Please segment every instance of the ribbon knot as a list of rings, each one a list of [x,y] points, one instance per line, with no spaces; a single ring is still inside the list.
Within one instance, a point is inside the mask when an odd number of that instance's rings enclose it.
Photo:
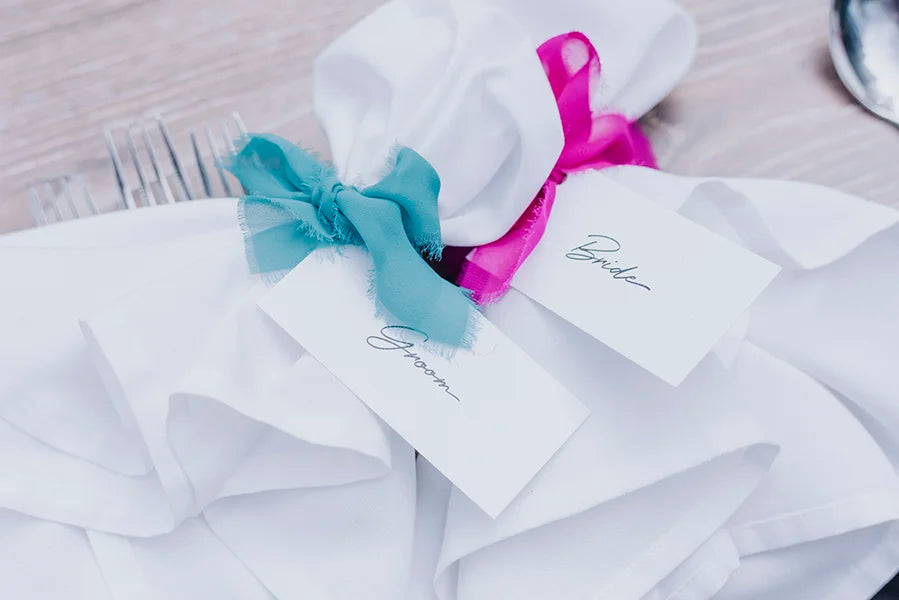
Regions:
[[[332,241],[339,239],[338,232],[351,230],[352,226],[346,219],[339,207],[338,198],[346,189],[335,175],[323,171],[321,182],[313,188],[310,197],[310,202],[317,208],[316,215],[323,226],[323,234],[327,240]]]
[[[493,242],[470,250],[458,268],[451,264],[436,265],[437,270],[455,280],[460,287],[470,290],[476,303],[485,304],[498,300],[509,288],[514,275],[541,239],[551,212],[557,186],[563,183],[570,173],[627,164],[657,167],[648,141],[638,128],[623,115],[611,113],[596,113],[591,106],[591,92],[598,88],[601,66],[597,52],[587,37],[577,31],[553,37],[541,45],[537,51],[556,99],[561,119],[565,141],[562,152],[543,187],[520,218],[504,236]],[[452,277],[452,270],[458,270],[458,276]]]
[[[373,289],[380,307],[407,326],[422,332],[431,339],[450,346],[468,346],[471,341],[470,325],[474,308],[466,293],[433,272],[421,256],[439,257],[442,249],[437,204],[440,183],[438,174],[424,158],[409,148],[400,148],[390,171],[377,184],[361,189],[343,184],[332,170],[292,143],[274,135],[250,135],[226,165],[249,193],[239,204],[239,216],[244,234],[246,252],[251,271],[278,277],[294,267],[315,249],[328,246],[361,245],[367,248],[374,262]]]

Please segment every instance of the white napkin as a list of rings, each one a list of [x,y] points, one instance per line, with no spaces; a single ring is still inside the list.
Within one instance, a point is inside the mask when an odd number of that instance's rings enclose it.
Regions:
[[[412,454],[401,442],[393,440],[395,464],[391,474],[383,479],[344,486],[267,492],[233,497],[210,504],[202,518],[189,519],[170,534],[144,539],[91,532],[89,536],[98,564],[115,598],[134,600],[194,600],[198,598],[269,599],[331,598],[349,600],[363,597],[385,600],[399,599],[408,577],[415,514],[414,469]]]
[[[899,466],[896,412],[899,384],[893,365],[899,358],[899,326],[895,317],[899,291],[892,273],[899,254],[899,212],[820,186],[791,182],[678,177],[641,168],[623,167],[602,174],[661,201],[725,236],[782,265],[784,270],[751,310],[744,346],[764,348],[840,393],[843,406],[831,419],[840,432],[823,433],[826,405],[838,401],[830,394],[812,389],[792,394],[799,399],[822,397],[804,409],[796,408],[794,433],[778,433],[782,453],[769,476],[726,528],[743,561],[723,590],[720,597],[818,598],[823,584],[842,591],[842,598],[867,598],[895,573],[899,564],[899,533],[894,470]],[[784,427],[789,415],[783,406],[769,408],[769,431]],[[710,556],[703,566],[690,568],[715,574],[716,558]],[[827,570],[828,578],[819,581],[815,574]]]
[[[36,318],[48,309],[48,319],[7,319],[11,335],[0,341],[5,357],[15,358],[18,340],[35,339],[36,351],[1,365],[4,405],[13,400],[42,415],[26,433],[0,419],[0,445],[5,476],[0,482],[0,506],[15,510],[10,520],[28,524],[58,521],[86,529],[70,528],[84,553],[92,553],[113,598],[153,600],[206,597],[261,598],[303,598],[315,590],[332,598],[358,598],[362,588],[372,597],[393,600],[406,588],[415,502],[413,451],[387,431],[353,395],[254,307],[262,287],[247,271],[233,200],[211,200],[119,214],[7,236],[0,241],[0,273],[17,278],[16,308]],[[21,550],[17,576],[0,579],[1,596],[26,597],[15,593],[46,572],[59,573],[68,598],[98,598],[86,570],[82,581],[66,576],[72,548],[34,540],[34,552]],[[124,447],[105,445],[77,455],[71,448],[86,432],[99,439],[123,439]],[[109,470],[123,449],[131,449],[139,468]],[[84,280],[96,283],[80,296],[66,295],[69,289],[82,290]],[[81,414],[80,431],[66,421],[70,413]],[[50,389],[38,385],[37,373],[57,383]],[[35,597],[58,597],[38,586]],[[75,377],[100,379],[87,388]],[[98,407],[84,416],[79,406]]]
[[[0,577],[0,597],[66,598],[162,599],[199,597],[381,599],[708,598],[821,598],[820,583],[860,599],[898,565],[895,394],[896,320],[889,320],[899,292],[886,276],[896,263],[896,213],[835,192],[800,184],[687,179],[641,168],[591,174],[598,186],[627,185],[784,266],[785,271],[731,337],[729,362],[710,355],[679,389],[671,389],[514,290],[487,315],[591,407],[593,416],[498,520],[491,521],[388,430],[316,362],[261,315],[253,303],[262,289],[246,271],[232,200],[208,201],[110,215],[0,238],[0,280],[15,283],[14,293],[1,296],[0,400],[0,550],[13,572]],[[664,0],[617,3],[410,0],[389,3],[326,50],[316,67],[316,104],[343,175],[362,180],[374,176],[393,144],[408,143],[437,166],[444,184],[440,210],[447,243],[476,243],[501,235],[542,184],[562,147],[557,112],[535,53],[540,37],[578,28],[593,36],[607,75],[596,102],[637,117],[663,96],[691,59],[694,31],[682,11]],[[845,406],[815,378],[847,396]]]
[[[602,86],[594,98],[596,105],[637,118],[663,98],[690,66],[696,37],[692,23],[681,9],[666,0],[643,0],[626,3],[600,3],[578,0],[549,4],[535,0],[396,0],[381,7],[331,44],[315,62],[315,111],[329,139],[333,160],[343,178],[369,184],[381,173],[393,148],[399,143],[417,150],[436,168],[442,182],[439,203],[442,239],[447,245],[470,246],[493,242],[512,226],[542,186],[561,152],[563,139],[555,101],[535,50],[542,42],[558,34],[580,30],[594,41],[603,63]]]
[[[531,37],[510,14],[481,0],[396,0],[381,7],[332,43],[316,60],[314,78],[314,107],[329,140],[333,161],[341,176],[351,182],[372,183],[387,165],[388,156],[398,144],[413,148],[431,163],[440,177],[439,213],[444,244],[470,246],[494,241],[508,230],[539,191],[562,150],[563,136],[555,100],[535,50],[543,40]]]
[[[114,600],[97,565],[93,551],[84,530],[44,520],[34,519],[15,512],[0,510],[0,590],[5,598],[29,599],[33,598],[48,599],[64,598],[74,600]]]
[[[641,117],[666,96],[686,73],[694,57],[697,39],[694,23],[680,6],[668,0],[629,0],[625,2],[597,2],[590,0],[569,0],[548,5],[542,0],[487,0],[492,4],[515,16],[526,26],[531,37],[540,43],[557,35],[577,31],[586,34],[597,50],[602,65],[598,90],[591,90],[591,103],[595,109],[622,113],[632,119]]]
[[[116,215],[102,228],[103,219],[84,222],[95,249],[51,249],[53,230],[40,230],[7,238],[1,259],[4,273],[20,274],[17,309],[48,310],[47,319],[9,319],[8,353],[9,395],[42,415],[28,432],[50,446],[11,431],[4,441],[19,449],[10,462],[33,461],[29,470],[49,470],[48,476],[34,478],[7,491],[15,508],[38,516],[122,534],[151,535],[169,531],[218,497],[275,489],[330,485],[385,475],[390,465],[390,453],[385,431],[363,405],[254,306],[264,287],[248,273],[232,201],[209,201],[151,211],[148,221]],[[82,426],[98,439],[125,439],[139,466],[116,474],[102,468],[126,455],[118,445],[94,449],[96,466],[70,453],[81,431],[62,427],[71,412],[88,419],[84,401],[69,391],[84,395],[104,416]],[[165,222],[159,215],[167,212],[178,238],[165,241],[143,238],[143,243],[121,247],[111,245],[130,228],[136,238]],[[51,377],[57,386],[46,391],[28,381],[29,372],[46,371],[48,364],[59,364],[57,371],[71,378]],[[57,484],[49,473],[65,473],[74,491],[64,504],[45,490]],[[195,213],[204,205],[207,218],[199,221],[200,234],[182,230],[182,213]],[[92,294],[85,302],[63,303],[68,288]],[[38,340],[33,354],[17,353],[15,340]],[[220,215],[231,215],[219,231],[201,233]],[[72,377],[89,378],[94,387],[77,386]],[[69,224],[57,241],[65,245]],[[44,238],[44,248],[26,246]],[[61,310],[47,309],[46,302],[62,305]],[[39,272],[41,285],[30,283]]]
[[[561,588],[563,597],[581,597],[593,589],[610,598],[706,598],[723,587],[723,598],[815,598],[821,588],[808,582],[822,562],[834,566],[827,581],[851,598],[865,598],[890,578],[899,563],[899,485],[895,474],[897,433],[890,420],[897,393],[896,374],[882,366],[899,358],[894,315],[899,289],[887,281],[897,256],[896,212],[837,192],[797,183],[687,179],[633,166],[589,175],[600,197],[622,182],[784,266],[785,270],[753,310],[731,366],[709,357],[678,390],[669,389],[514,289],[486,315],[588,404],[594,414],[497,521],[482,519],[455,493],[450,504],[438,578],[442,598],[490,598],[503,591],[519,597],[542,598]],[[722,441],[738,442],[753,421],[781,451],[768,474],[760,478],[764,449],[747,445],[740,468]],[[771,341],[788,344],[797,357],[812,356],[825,363],[807,374],[775,355],[782,350]],[[721,479],[702,481],[702,472],[715,464],[726,464],[727,490],[748,499],[742,504],[714,492]],[[665,486],[701,493],[703,500],[686,501],[685,509],[703,507],[699,521],[680,511]],[[837,386],[866,417],[860,420],[809,374]],[[668,544],[702,538],[698,545],[686,551]],[[860,372],[865,376],[844,380],[825,373],[825,367],[838,374]],[[804,350],[813,328],[818,347]],[[640,507],[641,498],[656,493],[654,503]],[[810,324],[815,314],[829,315],[831,319]],[[456,592],[439,579],[443,576],[459,588]],[[807,230],[812,201],[816,216]],[[647,475],[642,485],[633,482],[642,472]],[[834,242],[822,245],[820,235]]]

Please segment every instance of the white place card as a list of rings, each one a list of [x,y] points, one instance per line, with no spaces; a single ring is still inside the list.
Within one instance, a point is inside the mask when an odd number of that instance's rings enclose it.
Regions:
[[[512,281],[512,286],[616,351],[672,385],[678,386],[767,286],[779,271],[779,267],[672,211],[595,172],[569,177],[559,188],[544,237]]]
[[[389,425],[490,516],[496,517],[519,493],[587,417],[588,410],[527,355],[479,314],[477,341],[471,350],[457,350],[451,358],[433,352],[423,345],[428,335],[375,316],[375,307],[367,292],[372,259],[362,250],[347,247],[340,255],[328,250],[314,252],[284,278],[260,301],[259,306]]]

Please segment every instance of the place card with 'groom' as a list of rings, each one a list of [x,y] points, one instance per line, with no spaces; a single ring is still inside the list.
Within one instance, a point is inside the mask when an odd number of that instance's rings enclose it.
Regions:
[[[594,171],[571,176],[557,188],[554,205],[543,238],[512,280],[513,287],[671,385],[679,385],[761,293],[779,271],[778,266],[665,207]]]
[[[316,358],[371,409],[489,515],[496,518],[585,420],[589,411],[543,369],[477,312],[477,338],[471,350],[456,350],[450,357],[429,347],[427,334],[378,317],[367,289],[372,262],[366,251],[350,246],[337,253],[332,250],[316,250],[289,273],[258,303],[262,310]]]

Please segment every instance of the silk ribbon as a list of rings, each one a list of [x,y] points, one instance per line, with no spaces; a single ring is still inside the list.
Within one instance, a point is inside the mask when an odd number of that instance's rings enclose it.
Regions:
[[[512,228],[501,238],[491,243],[471,249],[463,259],[456,281],[460,287],[470,290],[475,303],[486,304],[498,300],[509,288],[514,275],[539,242],[544,232],[552,209],[557,187],[570,173],[627,164],[657,167],[649,142],[636,125],[621,114],[594,112],[590,106],[591,90],[598,85],[601,67],[597,52],[587,37],[578,31],[554,37],[542,44],[537,51],[556,99],[563,127],[565,143],[562,152],[544,186]],[[447,264],[435,268],[447,276]],[[459,255],[459,249],[449,249],[448,256]]]
[[[435,274],[422,257],[437,258],[442,252],[437,204],[440,182],[438,174],[424,158],[409,148],[400,148],[391,169],[377,184],[361,189],[342,184],[332,169],[292,143],[274,135],[250,135],[225,167],[237,177],[249,194],[238,203],[250,271],[278,276],[293,268],[315,249],[327,246],[364,245],[374,261],[373,289],[380,306],[407,326],[426,334],[432,340],[451,347],[468,346],[471,341],[470,325],[474,308],[466,293]]]

